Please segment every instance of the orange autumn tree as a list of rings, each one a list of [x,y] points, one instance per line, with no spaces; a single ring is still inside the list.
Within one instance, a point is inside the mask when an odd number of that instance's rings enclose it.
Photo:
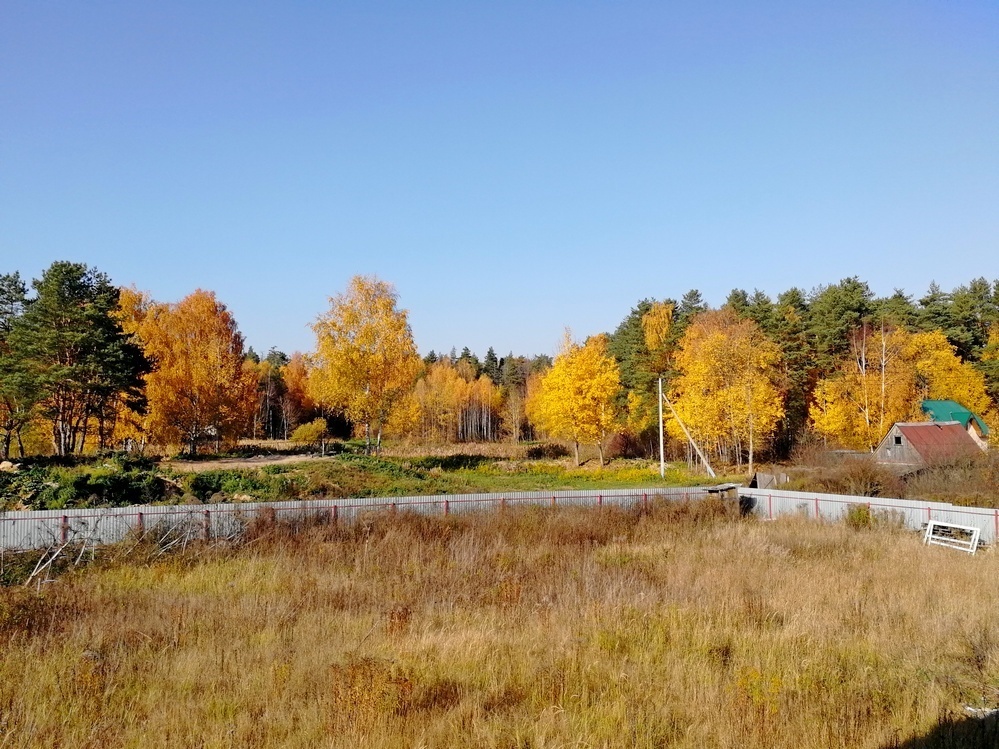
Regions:
[[[184,446],[194,455],[202,442],[211,441],[217,447],[235,442],[250,426],[256,407],[257,376],[252,363],[245,360],[244,342],[231,313],[211,292],[199,289],[176,304],[155,304],[150,306],[138,328],[138,335],[147,354],[154,362],[154,370],[147,377],[148,425],[153,440],[160,444],[178,444]]]
[[[309,378],[310,394],[318,404],[344,414],[364,435],[368,451],[380,449],[383,431],[388,427],[402,432],[412,412],[407,398],[423,366],[417,353],[408,322],[408,312],[397,308],[398,297],[392,285],[371,276],[354,276],[345,292],[330,299],[330,309],[312,326],[317,338],[317,350],[311,359],[312,367]]]
[[[600,465],[604,465],[603,441],[617,421],[615,400],[621,388],[618,364],[607,352],[607,337],[603,335],[590,337],[583,346],[573,342],[567,330],[561,351],[548,371],[540,379],[539,387],[529,395],[527,406],[528,416],[534,424],[553,437],[573,441],[575,464],[579,465],[579,443],[598,445]]]
[[[286,389],[284,401],[285,415],[286,422],[293,425],[298,425],[311,420],[316,409],[315,405],[309,393],[308,381],[309,375],[306,359],[301,352],[294,352],[280,372]]]
[[[114,444],[125,445],[127,450],[135,449],[140,452],[144,449],[149,437],[149,412],[147,407],[135,408],[130,404],[122,402],[118,406],[114,429]],[[135,337],[146,356],[151,359],[150,355],[142,341],[140,329],[154,303],[149,294],[139,290],[134,286],[120,288],[119,301],[116,316],[124,332]],[[142,380],[147,380],[148,374]]]

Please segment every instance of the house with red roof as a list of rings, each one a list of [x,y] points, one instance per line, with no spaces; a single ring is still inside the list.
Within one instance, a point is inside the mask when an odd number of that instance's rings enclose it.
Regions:
[[[895,423],[873,452],[878,463],[903,467],[918,467],[938,463],[944,463],[981,456],[983,449],[960,421]]]

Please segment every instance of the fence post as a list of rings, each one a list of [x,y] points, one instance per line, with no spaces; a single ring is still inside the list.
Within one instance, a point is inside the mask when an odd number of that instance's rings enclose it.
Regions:
[[[137,528],[138,534],[140,538],[144,536],[145,530],[144,515],[142,512],[138,512],[137,517]]]
[[[390,507],[392,514],[396,514],[397,510],[397,504],[398,503],[392,502],[390,506]]]
[[[646,511],[648,510],[648,495],[647,493],[643,493],[643,510]]]
[[[444,502],[444,514],[445,516],[449,515],[449,500],[445,499]]]
[[[768,513],[769,519],[773,519],[772,495],[773,494],[768,494]]]
[[[602,495],[598,495],[598,507],[602,507]]]
[[[69,533],[69,527],[68,516],[64,515],[61,517],[60,530],[60,535],[61,543],[65,545],[68,541]]]
[[[500,501],[500,509],[501,511],[505,511],[506,507],[506,498],[502,497]]]
[[[332,507],[331,517],[331,521],[334,526],[338,523],[338,505],[334,504]]]
[[[554,507],[556,506],[556,496],[554,495],[552,495],[551,502],[551,506]]]
[[[211,539],[211,515],[210,510],[204,510],[204,526],[203,530],[204,534],[204,539],[207,541]]]
[[[814,498],[815,512],[815,518],[818,519],[820,518],[820,513],[819,500],[816,496],[816,498]]]

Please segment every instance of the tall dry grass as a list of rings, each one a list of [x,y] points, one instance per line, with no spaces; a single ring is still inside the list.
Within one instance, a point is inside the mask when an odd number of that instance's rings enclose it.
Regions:
[[[311,527],[293,535],[286,527],[261,521],[238,549],[189,549],[182,553],[101,562],[36,590],[5,588],[0,599],[0,747],[128,747],[890,747],[925,736],[966,706],[993,707],[999,685],[998,556],[924,547],[912,534],[890,529],[858,530],[794,519],[768,523],[738,519],[723,504],[656,506],[650,511],[531,509],[445,518],[375,515],[348,527]]]

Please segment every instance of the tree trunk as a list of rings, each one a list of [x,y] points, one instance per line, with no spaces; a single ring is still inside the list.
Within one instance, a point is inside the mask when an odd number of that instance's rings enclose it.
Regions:
[[[579,467],[580,463],[579,448],[579,442],[575,440],[573,443],[574,447],[575,467]]]

